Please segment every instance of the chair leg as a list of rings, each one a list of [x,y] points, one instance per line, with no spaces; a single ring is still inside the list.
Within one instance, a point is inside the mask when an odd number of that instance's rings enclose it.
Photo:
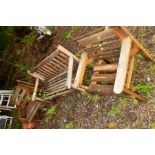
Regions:
[[[125,93],[130,95],[136,98],[141,101],[146,102],[147,102],[147,99],[143,97],[132,91],[126,88],[124,88],[124,91]]]

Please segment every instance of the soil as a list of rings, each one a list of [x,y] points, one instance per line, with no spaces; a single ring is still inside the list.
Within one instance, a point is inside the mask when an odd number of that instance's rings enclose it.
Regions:
[[[136,100],[127,95],[124,94],[120,96],[112,95],[109,96],[107,95],[100,96],[99,100],[91,99],[84,95],[79,91],[74,90],[72,93],[61,96],[56,98],[52,103],[56,105],[56,114],[52,115],[47,122],[47,116],[46,114],[40,123],[38,123],[37,128],[43,128],[41,129],[50,128],[66,128],[68,123],[73,124],[72,128],[101,128],[99,129],[108,128],[153,128],[153,124],[155,123],[155,105],[150,103],[143,103]],[[80,46],[76,42],[75,44],[74,38],[97,29],[100,27],[77,27],[50,27],[53,33],[50,37],[46,36],[40,40],[36,41],[31,51],[29,51],[29,55],[35,60],[33,65],[35,65],[55,50],[59,43],[71,52],[75,54],[82,50]],[[134,72],[132,80],[132,84],[135,85],[142,83],[148,83],[155,84],[154,76],[155,74],[150,68],[153,64],[153,62],[148,62],[143,59],[140,55],[137,55]],[[134,36],[142,43],[144,47],[151,51],[151,55],[155,55],[155,27],[129,27],[129,29]],[[155,95],[155,89],[147,97],[151,102]],[[71,36],[67,36],[68,33]]]

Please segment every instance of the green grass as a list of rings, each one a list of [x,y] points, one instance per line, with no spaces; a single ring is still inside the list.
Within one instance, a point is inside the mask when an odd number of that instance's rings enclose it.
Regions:
[[[121,112],[121,108],[119,106],[115,107],[116,106],[112,106],[110,111],[108,112],[108,116],[114,116],[120,113]]]
[[[153,84],[149,83],[147,84],[138,84],[138,85],[133,87],[134,92],[135,91],[139,91],[142,95],[150,96],[152,92],[154,87],[155,87]]]
[[[81,94],[83,96],[87,98],[89,100],[87,101],[92,101],[96,102],[100,100],[100,96],[97,94],[90,94],[86,92],[82,91]]]
[[[155,123],[154,121],[151,125],[151,128],[154,129],[155,129]]]

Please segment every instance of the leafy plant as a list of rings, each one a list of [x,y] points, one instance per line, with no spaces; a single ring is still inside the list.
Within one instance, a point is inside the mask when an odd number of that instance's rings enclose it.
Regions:
[[[108,112],[108,116],[115,116],[115,115],[120,113],[121,112],[121,108],[119,107],[112,106],[110,111]]]
[[[21,47],[24,47],[18,50],[17,49],[17,53],[16,51],[17,55],[20,55],[24,53],[24,52],[29,50],[32,46],[32,45],[37,38],[36,34],[34,33],[30,35],[25,35],[23,39],[22,38],[21,43],[24,45]]]
[[[73,123],[74,122],[70,122],[66,124],[66,129],[70,129],[74,128]]]
[[[153,84],[149,83],[147,84],[138,84],[138,85],[133,87],[133,90],[140,91],[140,93],[144,94],[142,95],[147,95],[147,96],[151,95],[152,91],[155,86]]]
[[[72,38],[72,32],[70,30],[69,32],[65,32],[65,37],[68,41],[69,40]]]
[[[56,114],[56,106],[51,106],[47,111],[47,115],[50,116],[52,116]]]

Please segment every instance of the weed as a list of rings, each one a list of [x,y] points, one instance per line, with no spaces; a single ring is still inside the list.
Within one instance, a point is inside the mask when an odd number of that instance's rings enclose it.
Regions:
[[[73,123],[74,122],[70,122],[66,124],[66,129],[70,129],[74,128]]]
[[[134,98],[133,103],[136,107],[137,106],[139,105],[139,101],[135,99]]]
[[[150,83],[146,84],[138,84],[138,85],[133,87],[134,92],[136,89],[136,91],[140,91],[140,94],[141,92],[143,96],[144,95],[150,96],[154,87],[155,87],[153,84]]]
[[[151,125],[151,128],[154,129],[155,129],[155,123],[154,121]]]
[[[121,106],[122,107],[126,107],[127,105],[127,98],[124,98],[120,97],[119,99],[119,103]]]
[[[72,38],[72,32],[70,30],[69,32],[65,32],[65,37],[68,41],[69,40]]]
[[[88,99],[89,101],[93,101],[96,102],[100,100],[100,96],[97,94],[95,94],[93,95],[83,91],[82,90],[81,95],[82,95]]]
[[[120,113],[121,112],[121,108],[119,107],[112,106],[111,110],[108,112],[108,116],[115,116],[115,115]]]
[[[56,114],[56,106],[51,106],[47,111],[47,115],[50,116],[52,116]]]

